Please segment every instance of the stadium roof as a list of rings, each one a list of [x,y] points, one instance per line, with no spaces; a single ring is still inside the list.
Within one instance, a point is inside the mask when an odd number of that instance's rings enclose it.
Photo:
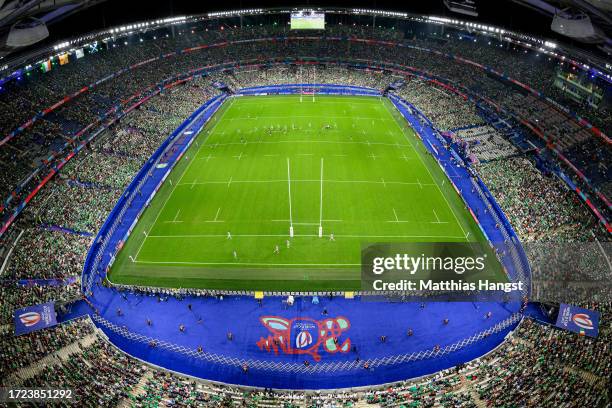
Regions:
[[[243,17],[256,17],[264,15],[287,14],[292,10],[303,7],[292,6],[265,8],[230,8],[232,2],[227,3],[227,11],[206,11],[210,6],[189,2],[161,0],[147,0],[147,7],[125,7],[125,3],[117,0],[85,0],[73,2],[74,6],[71,10],[59,9],[48,14],[58,13],[57,17],[48,21],[55,21],[81,10],[78,15],[69,17],[64,23],[53,27],[52,32],[47,40],[20,50],[4,48],[4,54],[0,53],[0,76],[4,77],[10,72],[26,65],[36,63],[54,53],[60,53],[96,41],[140,33],[171,25],[209,20]],[[548,28],[544,31],[551,35],[541,35],[543,23],[547,23],[539,13],[521,15],[522,26],[527,30],[511,30],[508,25],[499,25],[485,21],[502,21],[499,9],[503,9],[512,16],[527,9],[516,4],[514,0],[504,0],[504,7],[497,7],[496,14],[487,8],[486,2],[477,2],[479,17],[475,19],[467,15],[450,12],[441,0],[438,4],[410,7],[422,12],[390,11],[382,8],[354,7],[308,7],[324,10],[327,14],[348,15],[379,16],[394,19],[413,20],[450,27],[478,34],[504,36],[504,39],[535,50],[542,48],[576,60],[576,65],[587,70],[594,68],[593,75],[602,75],[610,83],[612,68],[609,59],[600,52],[606,50],[604,42],[599,49],[584,47],[574,41],[564,42]],[[196,10],[195,15],[181,12]],[[365,2],[354,1],[354,5]],[[84,10],[94,4],[98,6]],[[257,4],[267,2],[258,0]],[[53,4],[62,4],[59,0]],[[12,55],[5,55],[12,50]]]
[[[19,49],[37,43],[49,35],[48,27],[73,14],[105,1],[105,0],[16,0],[9,1],[0,0],[0,57],[10,54]]]

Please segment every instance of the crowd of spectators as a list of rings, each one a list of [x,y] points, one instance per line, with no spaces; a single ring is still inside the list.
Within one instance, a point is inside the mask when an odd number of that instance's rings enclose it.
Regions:
[[[141,107],[129,113],[116,125],[98,137],[63,168],[58,176],[48,183],[28,206],[16,224],[2,241],[3,247],[13,249],[1,252],[8,260],[0,278],[0,324],[11,322],[14,309],[48,301],[67,301],[80,298],[80,276],[88,249],[97,232],[130,181],[141,167],[162,142],[186,117],[216,92],[206,82],[197,80],[176,90],[169,90],[151,99]],[[30,282],[24,285],[18,281],[30,279],[58,279],[64,283],[53,286],[40,282]]]
[[[90,242],[131,179],[166,137],[197,107],[216,93],[209,81],[222,80],[234,88],[292,82],[337,83],[382,88],[397,77],[384,72],[328,67],[247,68],[233,73],[216,73],[164,92],[128,114],[78,154],[38,194],[13,228],[24,231],[11,254],[0,281],[0,324],[4,326],[0,351],[3,357],[1,377],[91,333],[79,323],[9,340],[6,329],[15,308],[52,300],[67,301],[80,297],[79,280],[63,286],[19,285],[17,279],[78,277]],[[581,339],[577,348],[575,336],[527,321],[510,341],[488,357],[458,372],[449,372],[417,382],[406,382],[378,391],[326,395],[249,391],[200,383],[143,366],[100,340],[63,360],[59,359],[22,385],[78,388],[84,406],[114,406],[122,399],[141,407],[159,403],[216,406],[349,406],[359,401],[386,406],[477,406],[480,400],[491,406],[525,405],[550,406],[598,406],[610,379],[610,328],[605,325],[600,340]],[[59,152],[67,146],[74,146],[73,135],[115,105],[171,76],[216,62],[295,56],[340,57],[374,61],[391,61],[421,68],[478,92],[493,96],[520,115],[531,117],[583,168],[594,166],[587,158],[604,163],[609,153],[586,130],[536,98],[518,94],[471,67],[448,63],[449,59],[416,50],[301,39],[283,42],[248,43],[179,55],[172,62],[158,60],[126,73],[120,80],[109,80],[46,117],[0,148],[0,191],[4,200],[14,186],[47,159],[51,151]],[[477,170],[524,241],[549,240],[576,241],[590,240],[600,232],[595,220],[582,203],[557,180],[543,176],[526,157],[480,163]],[[8,86],[0,95],[2,131],[4,135],[68,93],[131,64],[158,56],[159,52],[226,39],[247,39],[263,35],[293,35],[284,28],[252,28],[199,32],[87,55],[88,64],[78,61]],[[400,93],[443,130],[483,124],[483,120],[469,103],[418,80],[411,80]],[[501,67],[509,74],[537,86],[547,87],[546,76],[553,72],[552,63],[528,69],[524,60],[513,64],[495,54],[493,48],[477,47],[468,42],[439,44],[416,37],[405,41],[420,46],[431,46]],[[402,41],[403,34],[394,31],[336,27],[330,32]],[[598,165],[590,171],[607,178],[607,167]],[[46,174],[42,171],[30,178],[33,184]],[[10,354],[22,356],[19,362],[3,358]],[[598,306],[608,317],[610,309]]]
[[[9,280],[0,280],[0,325],[11,324],[13,321],[14,311],[19,308],[52,301],[59,302],[68,302],[80,299],[82,298],[79,281],[74,282],[67,285],[55,286],[47,286],[34,283],[27,285],[22,285],[15,281]]]
[[[50,231],[39,227],[25,228],[12,254],[2,277],[4,279],[30,279],[34,278],[45,279],[62,279],[67,277],[79,275],[82,270],[83,262],[92,238],[75,234],[70,234],[58,231]]]
[[[499,407],[508,406],[568,407],[605,406],[610,403],[608,393],[610,386],[611,363],[609,358],[611,333],[609,324],[601,329],[599,339],[577,338],[575,334],[566,332],[547,325],[542,325],[528,319],[514,334],[511,340],[491,355],[468,369],[466,374],[473,382],[480,398],[486,401],[489,406]],[[610,308],[609,304],[598,306],[604,316],[609,315]]]
[[[462,99],[439,88],[417,79],[413,79],[398,93],[401,97],[412,104],[431,120],[438,129],[443,131],[483,124],[483,119],[476,114],[474,105],[466,103]]]
[[[498,160],[480,164],[477,169],[482,179],[494,196],[514,227],[522,242],[537,241],[593,241],[593,233],[602,234],[596,220],[589,212],[585,205],[579,201],[575,193],[569,191],[558,179],[544,176],[529,159],[522,157],[517,157],[504,160]]]
[[[5,325],[0,335],[0,377],[7,379],[10,375],[14,374],[20,369],[36,363],[44,357],[58,351],[64,347],[75,342],[89,334],[92,334],[94,330],[92,325],[85,319],[79,319],[42,331],[38,331],[22,336],[16,337],[13,332],[12,327]]]
[[[447,57],[425,51],[431,49],[463,56],[489,65],[540,90],[554,89],[551,85],[557,65],[555,61],[523,54],[507,46],[462,40],[454,37],[436,38],[414,34],[405,36],[401,30],[353,26],[329,26],[324,35],[326,40],[308,39],[282,25],[237,28],[179,27],[173,36],[163,35],[125,46],[118,41],[65,65],[57,65],[48,73],[35,72],[5,86],[0,95],[0,105],[7,120],[2,122],[5,135],[27,121],[42,109],[83,87],[138,62],[152,60],[102,82],[50,114],[36,120],[33,124],[3,146],[1,157],[0,190],[4,198],[22,180],[47,161],[53,151],[58,155],[79,141],[73,139],[79,130],[96,120],[98,116],[128,100],[134,95],[170,77],[217,62],[278,60],[288,58],[314,57],[333,60],[344,59],[401,64],[418,68],[496,100],[539,124],[548,136],[558,137],[560,143],[588,136],[592,139],[592,135],[565,114],[532,96],[526,97],[511,86],[493,79],[471,65],[451,62]],[[585,167],[584,171],[596,182],[606,182],[607,169],[594,168],[582,159],[598,155],[608,159],[609,151],[599,142],[590,145],[582,143],[567,154]],[[217,44],[225,40],[247,40],[257,38],[270,38],[276,36],[287,36],[289,41],[241,42],[237,44],[200,49],[194,52],[173,54],[178,49],[205,44]],[[404,47],[347,41],[351,37],[403,41]],[[598,125],[606,132],[610,129],[609,116],[603,115],[603,123]],[[452,116],[447,114],[448,126],[453,127]],[[159,58],[160,52],[174,55],[167,58]],[[38,182],[35,176],[28,184]],[[12,201],[18,205],[19,196]],[[346,82],[352,84],[350,76]]]
[[[392,407],[500,407],[515,406],[562,407],[605,406],[610,403],[609,393],[612,364],[609,358],[612,330],[609,323],[601,325],[598,339],[583,337],[526,318],[504,344],[485,357],[420,379],[404,381],[360,391],[314,392],[259,390],[219,385],[162,371],[146,365],[118,351],[96,332],[87,317],[45,331],[10,339],[4,333],[0,354],[20,357],[7,362],[0,369],[12,385],[69,388],[74,390],[81,406],[127,406],[140,407],[163,406],[252,407],[294,407],[325,408],[365,406]],[[598,310],[607,318],[611,310],[610,303],[582,305]],[[44,365],[32,370],[22,370],[35,364],[47,354]],[[80,339],[93,336],[86,344]],[[12,375],[19,370],[23,372],[20,376]]]

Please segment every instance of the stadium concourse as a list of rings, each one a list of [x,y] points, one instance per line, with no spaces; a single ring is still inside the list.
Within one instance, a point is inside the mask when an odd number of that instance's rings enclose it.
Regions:
[[[172,64],[162,60],[144,64],[105,81],[3,141],[1,181],[3,219],[11,222],[0,238],[3,258],[0,293],[2,385],[66,387],[76,389],[83,406],[174,404],[214,406],[348,406],[356,404],[446,406],[605,406],[612,367],[609,293],[604,290],[599,302],[583,301],[579,303],[602,313],[599,339],[577,337],[550,326],[537,307],[529,306],[520,325],[501,342],[507,331],[484,335],[474,346],[446,355],[434,355],[440,348],[475,334],[489,310],[493,315],[484,327],[491,327],[518,310],[518,305],[461,304],[453,311],[433,305],[383,303],[374,309],[366,302],[321,296],[316,306],[309,297],[299,297],[291,308],[284,308],[280,297],[264,298],[260,306],[254,299],[188,290],[114,288],[97,279],[91,292],[82,293],[81,275],[89,246],[133,178],[166,138],[203,103],[221,93],[212,83],[222,80],[233,89],[267,85],[309,82],[363,86],[380,90],[408,74],[356,69],[331,63],[301,67],[272,63],[275,58],[311,56],[387,62],[419,68],[455,85],[457,89],[495,101],[505,109],[503,115],[473,104],[475,98],[465,98],[412,72],[407,85],[396,93],[422,112],[441,131],[484,135],[478,163],[472,166],[501,206],[521,241],[609,241],[609,236],[591,210],[557,178],[544,177],[538,165],[544,160],[578,184],[586,181],[552,151],[524,154],[506,141],[518,135],[539,147],[542,143],[518,119],[526,117],[559,141],[558,148],[588,180],[603,197],[609,194],[609,145],[547,102],[482,74],[475,68],[423,51],[352,44],[348,46],[327,42],[298,39],[291,41],[242,43],[175,56]],[[294,35],[279,26],[184,32],[180,35],[107,49],[46,73],[5,85],[1,94],[3,134],[8,134],[57,100],[118,70],[171,50],[226,40],[266,38],[272,35]],[[319,322],[329,318],[350,321],[351,349],[346,355],[323,355],[321,363],[294,355],[274,354],[274,344],[257,346],[269,334],[255,317],[268,316],[309,317]],[[543,92],[553,89],[545,82],[554,68],[552,62],[530,65],[513,48],[489,47],[455,39],[441,45],[424,37],[405,39],[395,30],[332,26],[328,33],[406,42],[459,55],[493,66]],[[380,389],[342,390],[331,394],[271,391],[286,384],[282,371],[265,376],[255,362],[267,359],[298,371],[317,373],[317,365],[342,361],[351,366],[344,376],[326,371],[302,378],[302,388],[332,388],[391,383]],[[13,338],[11,322],[15,308],[55,300],[62,325],[43,331]],[[262,67],[210,72],[155,93],[188,71],[216,63],[246,60],[263,56],[271,62]],[[430,356],[410,362],[410,371],[400,364],[397,371],[380,369],[377,362],[400,352],[405,354],[427,350]],[[600,111],[584,115],[609,135],[609,114]],[[163,347],[179,339],[186,354],[178,360]],[[230,356],[223,369],[197,359],[215,355]],[[251,389],[200,381],[193,377],[213,378],[224,383],[255,385],[265,389]],[[425,314],[411,326],[389,316],[409,316]],[[20,204],[43,179],[46,183],[23,208]],[[157,320],[160,310],[173,315],[175,320]],[[88,141],[76,154],[63,161],[82,141]],[[121,335],[129,332],[140,334],[140,342]],[[369,329],[372,321],[386,322],[375,331]],[[194,376],[188,377],[162,370],[159,366]],[[551,90],[550,97],[568,103]],[[599,216],[609,219],[609,206]],[[602,158],[595,167],[590,157]],[[586,295],[575,289],[578,301]],[[596,280],[608,283],[605,273]]]

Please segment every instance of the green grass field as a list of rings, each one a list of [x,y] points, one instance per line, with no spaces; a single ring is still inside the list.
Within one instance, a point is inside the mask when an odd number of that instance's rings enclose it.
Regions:
[[[481,232],[464,207],[463,203],[437,164],[389,100],[370,97],[303,96],[235,97],[225,103],[176,166],[140,220],[113,265],[109,278],[114,283],[172,287],[263,290],[358,290],[360,286],[360,251],[362,243],[433,241],[446,242],[484,240]],[[294,238],[289,236],[293,224]],[[318,237],[320,226],[324,237]]]

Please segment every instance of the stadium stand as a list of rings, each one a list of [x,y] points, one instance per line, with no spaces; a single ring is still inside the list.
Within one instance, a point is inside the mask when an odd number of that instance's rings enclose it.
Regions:
[[[519,49],[497,43],[486,44],[459,38],[434,39],[417,33],[408,37],[395,30],[362,26],[330,26],[323,39],[290,39],[299,35],[280,26],[215,29],[202,26],[195,30],[179,28],[177,34],[101,50],[47,73],[36,73],[5,85],[0,93],[0,131],[4,137],[34,117],[38,118],[1,145],[0,153],[0,218],[5,222],[37,185],[77,146],[93,134],[97,126],[121,113],[121,119],[91,139],[35,196],[0,239],[0,337],[2,385],[69,387],[78,391],[83,406],[250,406],[254,407],[443,406],[453,407],[514,406],[562,407],[603,406],[608,403],[611,372],[610,346],[612,340],[609,299],[590,307],[601,311],[603,324],[597,340],[575,336],[527,318],[504,344],[483,358],[433,376],[368,390],[345,390],[330,394],[247,389],[218,385],[162,371],[118,351],[86,317],[47,330],[14,338],[10,324],[15,308],[48,301],[67,302],[81,298],[80,276],[89,246],[123,191],[149,157],[177,126],[201,104],[220,92],[211,83],[223,80],[231,89],[286,83],[344,84],[382,89],[396,78],[408,78],[407,85],[396,93],[422,111],[440,131],[450,131],[473,146],[471,150],[481,162],[474,167],[508,217],[522,242],[545,241],[582,242],[609,241],[609,233],[574,191],[556,177],[543,174],[533,153],[524,154],[490,123],[477,104],[425,79],[384,69],[359,69],[355,62],[379,62],[414,67],[457,89],[492,100],[509,113],[504,117],[523,132],[530,132],[516,118],[525,118],[546,136],[546,144],[531,134],[530,139],[537,147],[554,146],[605,196],[611,196],[609,139],[598,136],[549,102],[511,84],[483,74],[481,69],[422,49],[457,55],[494,68],[524,83],[584,116],[608,135],[612,133],[611,116],[605,109],[594,111],[564,97],[550,84],[560,63],[544,57],[536,64]],[[258,62],[265,65],[213,72],[167,90],[162,86],[202,67],[239,61]],[[71,94],[122,69],[151,59],[155,60],[124,71],[100,83],[51,112],[41,115],[42,110]],[[242,42],[159,58],[178,49],[238,40]],[[276,59],[318,57],[322,65],[272,64]],[[565,171],[577,185],[583,181],[567,164],[551,154],[547,158]],[[403,47],[373,45],[347,39],[398,41]],[[19,282],[34,279],[62,279],[66,283],[55,286]],[[355,61],[347,66],[331,63],[340,60]],[[270,41],[273,36],[289,37],[287,41]],[[605,204],[602,212],[609,220],[611,211]],[[125,109],[137,101],[143,103],[133,110]],[[584,191],[595,201],[594,189]],[[162,91],[146,99],[154,89]]]
[[[612,367],[605,357],[609,351],[610,330],[606,327],[598,341],[586,338],[580,340],[580,347],[576,347],[576,337],[552,327],[539,324],[527,318],[506,343],[486,356],[462,366],[419,379],[387,385],[383,388],[368,390],[347,390],[330,394],[318,392],[287,392],[268,390],[253,390],[218,385],[161,371],[123,354],[107,343],[86,317],[48,331],[11,339],[7,337],[1,349],[5,356],[17,350],[26,358],[10,367],[3,367],[4,372],[13,373],[5,384],[26,386],[41,384],[79,389],[84,402],[100,406],[121,406],[182,405],[276,407],[341,407],[377,405],[381,407],[418,406],[471,407],[491,406],[500,407],[515,404],[522,406],[555,407],[602,406]],[[607,313],[609,307],[601,305],[588,305]],[[46,358],[39,350],[49,350]],[[40,349],[32,349],[32,344],[39,344]],[[39,361],[43,364],[31,364]]]

